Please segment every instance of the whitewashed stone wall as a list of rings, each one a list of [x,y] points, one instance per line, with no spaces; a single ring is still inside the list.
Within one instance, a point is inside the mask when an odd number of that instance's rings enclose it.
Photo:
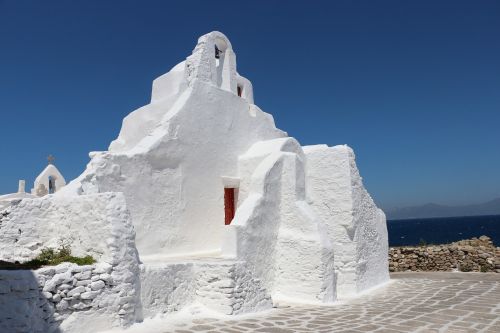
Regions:
[[[387,233],[384,216],[364,188],[350,148],[320,146],[303,150],[297,141],[275,127],[274,118],[254,105],[251,83],[236,72],[236,58],[228,39],[220,32],[212,32],[200,38],[191,56],[154,82],[151,103],[133,112],[125,118],[119,135],[106,152],[93,152],[86,170],[76,179],[55,194],[39,199],[25,199],[15,203],[0,217],[0,258],[14,260],[32,259],[46,246],[57,248],[61,240],[70,244],[75,255],[90,255],[111,267],[110,273],[102,273],[92,268],[71,268],[58,272],[48,269],[37,274],[36,280],[42,290],[35,307],[57,311],[43,310],[41,317],[28,312],[28,325],[34,326],[42,319],[48,326],[64,318],[60,328],[72,332],[98,331],[99,327],[126,326],[136,319],[177,310],[196,301],[218,312],[233,314],[256,311],[271,307],[271,298],[278,302],[330,303],[338,296],[352,295],[387,280]],[[231,225],[224,225],[224,183],[227,179],[239,184],[236,214]],[[35,300],[37,290],[29,283],[26,298]],[[16,298],[17,284],[5,286]],[[136,243],[144,264],[140,270]],[[215,58],[215,46],[223,53]]]
[[[2,271],[3,285],[8,287],[13,280],[14,290],[19,283],[30,286],[29,293],[32,297],[37,291],[32,289],[33,279],[39,284],[41,301],[38,305],[46,307],[45,303],[53,306],[54,313],[49,317],[42,317],[47,320],[47,325],[51,325],[51,321],[61,323],[61,328],[68,332],[94,332],[101,329],[117,326],[128,326],[141,317],[140,298],[139,260],[134,241],[135,235],[123,195],[119,193],[106,193],[94,195],[67,197],[59,197],[51,195],[35,199],[25,199],[4,211],[0,221],[0,258],[21,261],[32,259],[45,247],[57,247],[61,239],[71,246],[73,254],[79,256],[92,255],[99,263],[93,266],[80,266],[64,264],[35,271],[32,277],[25,271]],[[28,305],[22,305],[23,295],[13,292],[0,295],[0,313],[9,311],[10,298],[18,299],[17,304],[25,308],[28,312],[18,312],[13,320],[22,320],[17,317],[26,317],[27,325],[37,325],[39,318],[36,306],[35,313],[30,313]]]
[[[118,138],[110,144],[109,151],[92,153],[90,162],[85,172],[61,190],[60,195],[100,193],[111,191],[124,193],[137,234],[136,242],[142,258],[149,256],[170,256],[215,251],[219,251],[225,230],[222,177],[236,177],[238,172],[238,156],[257,142],[286,136],[286,133],[276,128],[273,117],[252,104],[250,84],[237,74],[235,55],[227,38],[219,32],[213,32],[200,38],[192,54],[184,63],[174,67],[169,73],[155,80],[151,103],[133,112],[125,118]],[[243,98],[237,95],[238,81],[246,82]],[[220,59],[215,59],[215,44],[225,52]],[[171,93],[160,91],[163,89],[172,89]]]
[[[326,145],[303,146],[307,161],[307,192],[312,206],[319,218],[323,220],[326,226],[326,232],[333,245],[333,250],[335,254],[335,270],[337,277],[337,291],[339,298],[350,297],[360,292],[389,280],[387,256],[388,250],[388,240],[385,215],[375,204],[363,185],[362,180],[355,162],[355,155],[351,148],[345,145],[330,147]]]
[[[61,330],[76,332],[92,332],[100,327],[125,326],[135,321],[134,304],[136,291],[133,285],[124,283],[112,266],[106,263],[100,263],[93,265],[79,266],[75,264],[65,263],[56,266],[42,268],[34,271],[0,270],[0,332],[47,332]],[[83,317],[91,317],[92,323],[82,321]]]
[[[301,147],[294,138],[284,138],[266,141],[255,144],[244,155],[240,156],[240,170],[242,177],[241,196],[244,200],[238,208],[236,215],[228,230],[222,250],[225,256],[231,256],[247,263],[248,274],[260,280],[262,285],[272,297],[274,302],[333,302],[335,298],[335,278],[333,268],[334,253],[324,227],[322,220],[318,219],[306,200],[305,183],[305,160]]]
[[[59,324],[53,316],[54,310],[43,296],[40,289],[38,281],[33,272],[29,270],[23,271],[12,271],[0,270],[0,332],[22,332],[43,333],[56,331]]]
[[[234,261],[222,261],[220,262],[210,262],[202,263],[196,266],[196,281],[197,285],[196,294],[196,300],[211,309],[221,313],[230,315],[261,311],[272,307],[271,295],[265,287],[263,281],[250,270],[245,263]]]
[[[144,318],[152,317],[160,313],[167,313],[176,311],[196,302],[202,304],[212,310],[228,315],[254,312],[272,307],[271,297],[261,280],[256,277],[249,269],[244,262],[238,262],[233,260],[215,259],[201,259],[184,262],[159,263],[142,265],[141,272],[141,296]]]
[[[194,302],[196,293],[196,280],[194,270],[194,264],[178,262],[176,263],[159,263],[155,265],[141,265],[141,300],[144,318],[152,317],[158,314],[177,311]]]

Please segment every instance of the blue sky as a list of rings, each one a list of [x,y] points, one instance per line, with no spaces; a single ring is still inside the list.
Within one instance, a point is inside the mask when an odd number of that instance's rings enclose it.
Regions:
[[[500,1],[300,1],[28,1],[0,0],[0,153],[1,159],[0,194],[16,191],[18,179],[26,179],[28,188],[45,165],[48,153],[56,156],[56,164],[68,180],[77,177],[88,163],[88,151],[105,150],[118,133],[124,116],[149,101],[152,80],[167,71],[191,53],[199,36],[213,30],[220,30],[229,37],[238,58],[238,71],[253,82],[256,104],[274,116],[277,125],[304,144],[348,144],[355,150],[358,164],[366,186],[378,204],[385,208],[434,202],[446,204],[476,203],[500,196]]]

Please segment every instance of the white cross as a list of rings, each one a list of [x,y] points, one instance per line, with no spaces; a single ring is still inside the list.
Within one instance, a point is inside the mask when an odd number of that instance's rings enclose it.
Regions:
[[[53,164],[53,163],[55,159],[55,157],[53,155],[49,154],[49,156],[47,158],[49,164]]]

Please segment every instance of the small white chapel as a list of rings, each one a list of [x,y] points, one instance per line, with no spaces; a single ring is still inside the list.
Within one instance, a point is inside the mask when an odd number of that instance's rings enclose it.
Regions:
[[[63,176],[54,164],[55,158],[51,155],[47,156],[48,164],[45,168],[36,178],[34,182],[34,185],[30,192],[26,192],[25,188],[26,184],[26,181],[21,179],[18,183],[18,192],[0,195],[0,209],[3,209],[25,198],[35,198],[40,197],[57,192],[59,190],[67,184]]]

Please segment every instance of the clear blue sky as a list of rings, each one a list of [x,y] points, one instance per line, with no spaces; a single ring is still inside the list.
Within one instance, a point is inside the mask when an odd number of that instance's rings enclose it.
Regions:
[[[262,109],[274,115],[277,125],[304,144],[326,143],[330,145],[347,144],[355,149],[358,164],[366,186],[376,201],[384,208],[433,202],[448,204],[474,203],[500,196],[500,1],[223,1],[28,1],[0,0],[0,154],[1,158],[0,193],[15,192],[18,179],[26,179],[30,188],[35,176],[45,167],[47,154],[56,155],[56,164],[69,181],[80,174],[88,163],[88,151],[105,150],[118,133],[123,116],[149,102],[152,81],[190,54],[199,36],[213,30],[220,30],[229,37],[237,54],[239,72],[253,82],[256,102]]]

